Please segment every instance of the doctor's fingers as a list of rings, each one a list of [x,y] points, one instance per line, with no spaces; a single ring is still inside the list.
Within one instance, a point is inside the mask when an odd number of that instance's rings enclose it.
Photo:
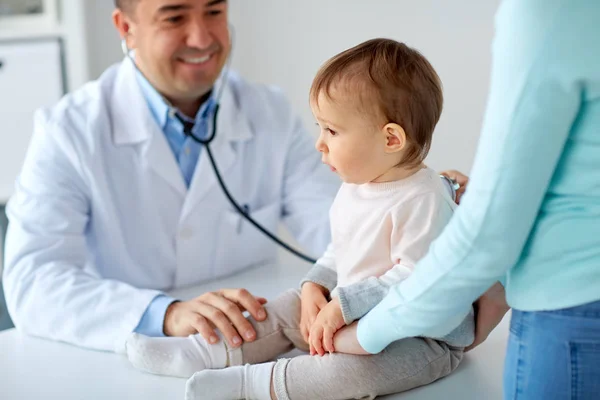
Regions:
[[[232,345],[236,347],[240,345],[242,340],[251,341],[255,339],[256,335],[254,330],[249,321],[245,318],[237,304],[215,293],[208,293],[202,296],[202,299],[198,299],[198,305],[201,307],[200,314],[207,318],[222,332]]]
[[[209,343],[213,344],[218,342],[214,329],[218,329],[227,340],[230,346],[234,347],[238,347],[241,345],[242,341],[236,330],[227,317],[219,310],[209,305],[201,303],[198,303],[194,313],[190,320],[190,325],[200,333]]]
[[[258,321],[264,321],[267,316],[266,310],[263,306],[267,301],[266,299],[254,296],[245,289],[223,289],[218,292],[220,295],[241,306],[242,310],[247,311],[252,315],[252,317]]]
[[[208,343],[215,344],[219,342],[219,339],[214,329],[214,325],[204,317],[198,314],[191,317],[190,326],[198,332]]]

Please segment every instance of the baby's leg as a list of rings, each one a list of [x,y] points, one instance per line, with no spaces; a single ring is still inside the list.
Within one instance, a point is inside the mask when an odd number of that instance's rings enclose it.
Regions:
[[[273,386],[278,400],[298,400],[319,399],[326,400],[349,399],[372,399],[378,396],[405,391],[431,383],[451,373],[458,366],[463,356],[463,349],[451,348],[446,343],[424,338],[408,338],[393,343],[381,353],[376,355],[355,355],[336,353],[322,357],[301,356],[288,360],[279,360],[273,370]]]
[[[269,317],[264,321],[260,322],[255,320],[251,317],[248,319],[257,333],[255,341],[245,343],[239,348],[229,350],[229,366],[260,363],[273,360],[277,357],[295,348],[305,351],[309,350],[308,344],[304,341],[300,329],[301,306],[300,291],[292,289],[285,292],[273,301],[265,305]]]
[[[187,383],[186,392],[186,400],[226,400],[230,399],[277,400],[313,400],[372,399],[377,396],[401,392],[428,384],[451,373],[459,364],[463,355],[462,349],[452,348],[443,342],[425,338],[409,338],[391,344],[382,353],[375,355],[328,354],[322,357],[305,355],[290,359],[282,359],[274,363],[240,366],[218,371],[205,371],[194,374]],[[271,395],[270,386],[272,380],[274,396]]]
[[[183,337],[169,337],[157,338],[134,334],[127,340],[127,352],[129,360],[135,367],[144,371],[156,374],[189,378],[193,373],[207,369],[216,369],[248,363],[255,363],[267,361],[296,347],[304,350],[308,349],[299,330],[300,312],[300,296],[298,290],[289,290],[265,305],[268,317],[264,322],[258,322],[250,317],[249,321],[256,331],[256,338],[254,342],[247,342],[239,348],[230,348],[223,340],[216,344],[208,344],[200,334]]]

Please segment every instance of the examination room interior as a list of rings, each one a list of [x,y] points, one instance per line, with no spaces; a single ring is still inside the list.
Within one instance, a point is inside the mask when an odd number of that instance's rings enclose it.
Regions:
[[[437,171],[452,169],[468,174],[472,166],[484,115],[490,80],[491,46],[494,30],[494,16],[500,1],[379,0],[375,1],[345,0],[229,0],[230,21],[236,33],[231,67],[249,81],[278,86],[283,90],[304,124],[316,139],[318,132],[309,104],[309,91],[313,77],[323,62],[341,51],[371,38],[384,37],[401,41],[419,50],[431,63],[443,82],[444,107],[426,164]],[[34,111],[40,107],[53,105],[64,95],[99,77],[106,68],[123,60],[120,38],[110,19],[115,5],[112,0],[0,0],[0,255],[8,223],[4,208],[14,192],[15,182],[23,162],[32,133]],[[468,385],[473,393],[460,398],[502,399],[502,367],[508,329],[507,317],[482,347],[468,355],[456,374],[415,392],[417,397],[400,396],[396,398],[438,398],[428,392],[436,389],[456,399]],[[96,388],[112,398],[133,398],[134,387],[118,392],[100,386],[125,387],[126,379],[115,378],[98,365],[98,373],[107,379]],[[76,349],[68,345],[53,343],[49,352],[53,357],[84,361],[91,351]],[[5,350],[6,335],[14,329],[0,289],[0,359]],[[167,378],[163,381],[153,376],[143,376],[136,385],[156,385],[156,399],[169,397],[168,387],[181,385]],[[0,367],[0,399],[19,399],[16,384],[5,381],[2,374],[10,370],[11,364]],[[124,370],[131,376],[139,373],[128,368],[124,361],[103,353],[93,364]],[[279,261],[306,273],[309,267],[280,250]],[[85,398],[69,392],[65,385],[49,389],[51,393],[64,393],[64,398]],[[249,275],[244,280],[259,291],[262,287],[260,275]],[[19,338],[15,341],[29,340],[43,352],[46,340]],[[12,364],[29,363],[13,352]],[[287,241],[292,238],[282,227],[280,232]],[[48,379],[43,385],[57,384],[57,378]]]

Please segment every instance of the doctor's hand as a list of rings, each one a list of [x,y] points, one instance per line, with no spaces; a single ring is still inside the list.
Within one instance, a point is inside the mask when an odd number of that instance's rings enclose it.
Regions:
[[[334,343],[334,336],[338,330],[346,325],[343,316],[339,299],[336,297],[325,306],[319,313],[310,330],[309,341],[311,355],[319,354],[321,357],[327,352],[331,353],[335,352]]]
[[[301,296],[301,312],[300,329],[304,340],[308,343],[310,330],[319,313],[328,303],[326,296],[328,290],[320,285],[311,282],[307,282],[302,285]]]
[[[266,319],[267,315],[263,305],[267,303],[266,299],[254,296],[244,289],[224,289],[214,292],[210,292],[188,301],[172,303],[167,309],[164,320],[163,330],[166,336],[186,336],[199,333],[210,343],[217,343],[219,338],[213,329],[217,328],[224,336],[231,347],[239,347],[243,341],[253,341],[256,337],[256,333],[251,325],[242,313],[247,310],[258,322]]]
[[[449,170],[441,172],[441,174],[457,182],[461,186],[456,192],[456,203],[459,204],[461,199],[464,194],[469,181],[469,177],[456,170]]]

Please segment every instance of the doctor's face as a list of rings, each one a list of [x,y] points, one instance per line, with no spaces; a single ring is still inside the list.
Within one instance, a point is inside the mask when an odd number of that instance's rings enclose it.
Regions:
[[[126,10],[123,17],[127,31],[125,35],[130,49],[135,49],[135,58],[139,68],[155,87],[159,91],[173,102],[184,101],[192,101],[206,94],[211,88],[223,68],[230,50],[230,42],[228,26],[228,6],[226,0],[138,0],[134,5],[132,10]]]

